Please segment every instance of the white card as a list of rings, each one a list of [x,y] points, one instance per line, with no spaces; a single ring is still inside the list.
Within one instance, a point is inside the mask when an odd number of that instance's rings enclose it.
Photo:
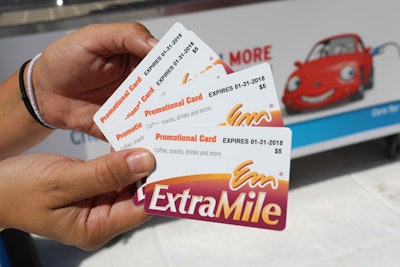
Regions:
[[[290,172],[291,130],[285,127],[225,127],[182,124],[178,126],[170,124],[161,126],[149,132],[148,137],[143,143],[154,153],[158,168],[147,178],[145,205],[145,211],[152,214],[232,224],[276,230],[281,230],[285,228],[287,205],[288,185]]]

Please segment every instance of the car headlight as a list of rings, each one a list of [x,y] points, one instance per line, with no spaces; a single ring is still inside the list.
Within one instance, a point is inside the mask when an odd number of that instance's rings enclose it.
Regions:
[[[293,92],[299,88],[301,80],[299,76],[294,76],[290,78],[287,84],[287,89],[289,92]]]
[[[340,78],[345,81],[349,81],[353,79],[355,75],[355,71],[353,67],[351,66],[347,66],[343,68],[340,72]]]

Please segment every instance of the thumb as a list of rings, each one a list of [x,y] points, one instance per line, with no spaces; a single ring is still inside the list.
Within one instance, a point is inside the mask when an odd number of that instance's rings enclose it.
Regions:
[[[80,164],[76,164],[63,175],[69,176],[64,179],[64,188],[74,200],[80,199],[84,199],[105,193],[111,192],[125,187],[150,174],[154,167],[155,163],[153,155],[146,149],[136,148],[137,149],[125,150],[111,153],[107,155]]]

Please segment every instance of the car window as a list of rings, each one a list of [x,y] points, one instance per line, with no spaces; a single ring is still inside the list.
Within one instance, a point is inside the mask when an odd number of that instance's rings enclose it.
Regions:
[[[330,56],[348,53],[355,53],[356,51],[356,45],[353,37],[349,36],[347,36],[343,37],[333,38],[319,43],[315,45],[308,58],[307,61],[310,61]]]

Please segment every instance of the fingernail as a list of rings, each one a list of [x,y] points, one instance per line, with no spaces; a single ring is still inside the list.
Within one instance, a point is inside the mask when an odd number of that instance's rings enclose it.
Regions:
[[[148,39],[147,42],[151,47],[154,47],[158,42],[158,40],[152,37]]]
[[[153,156],[147,151],[137,151],[128,156],[127,160],[131,173],[136,174],[147,172],[151,171],[153,167],[154,161]]]

